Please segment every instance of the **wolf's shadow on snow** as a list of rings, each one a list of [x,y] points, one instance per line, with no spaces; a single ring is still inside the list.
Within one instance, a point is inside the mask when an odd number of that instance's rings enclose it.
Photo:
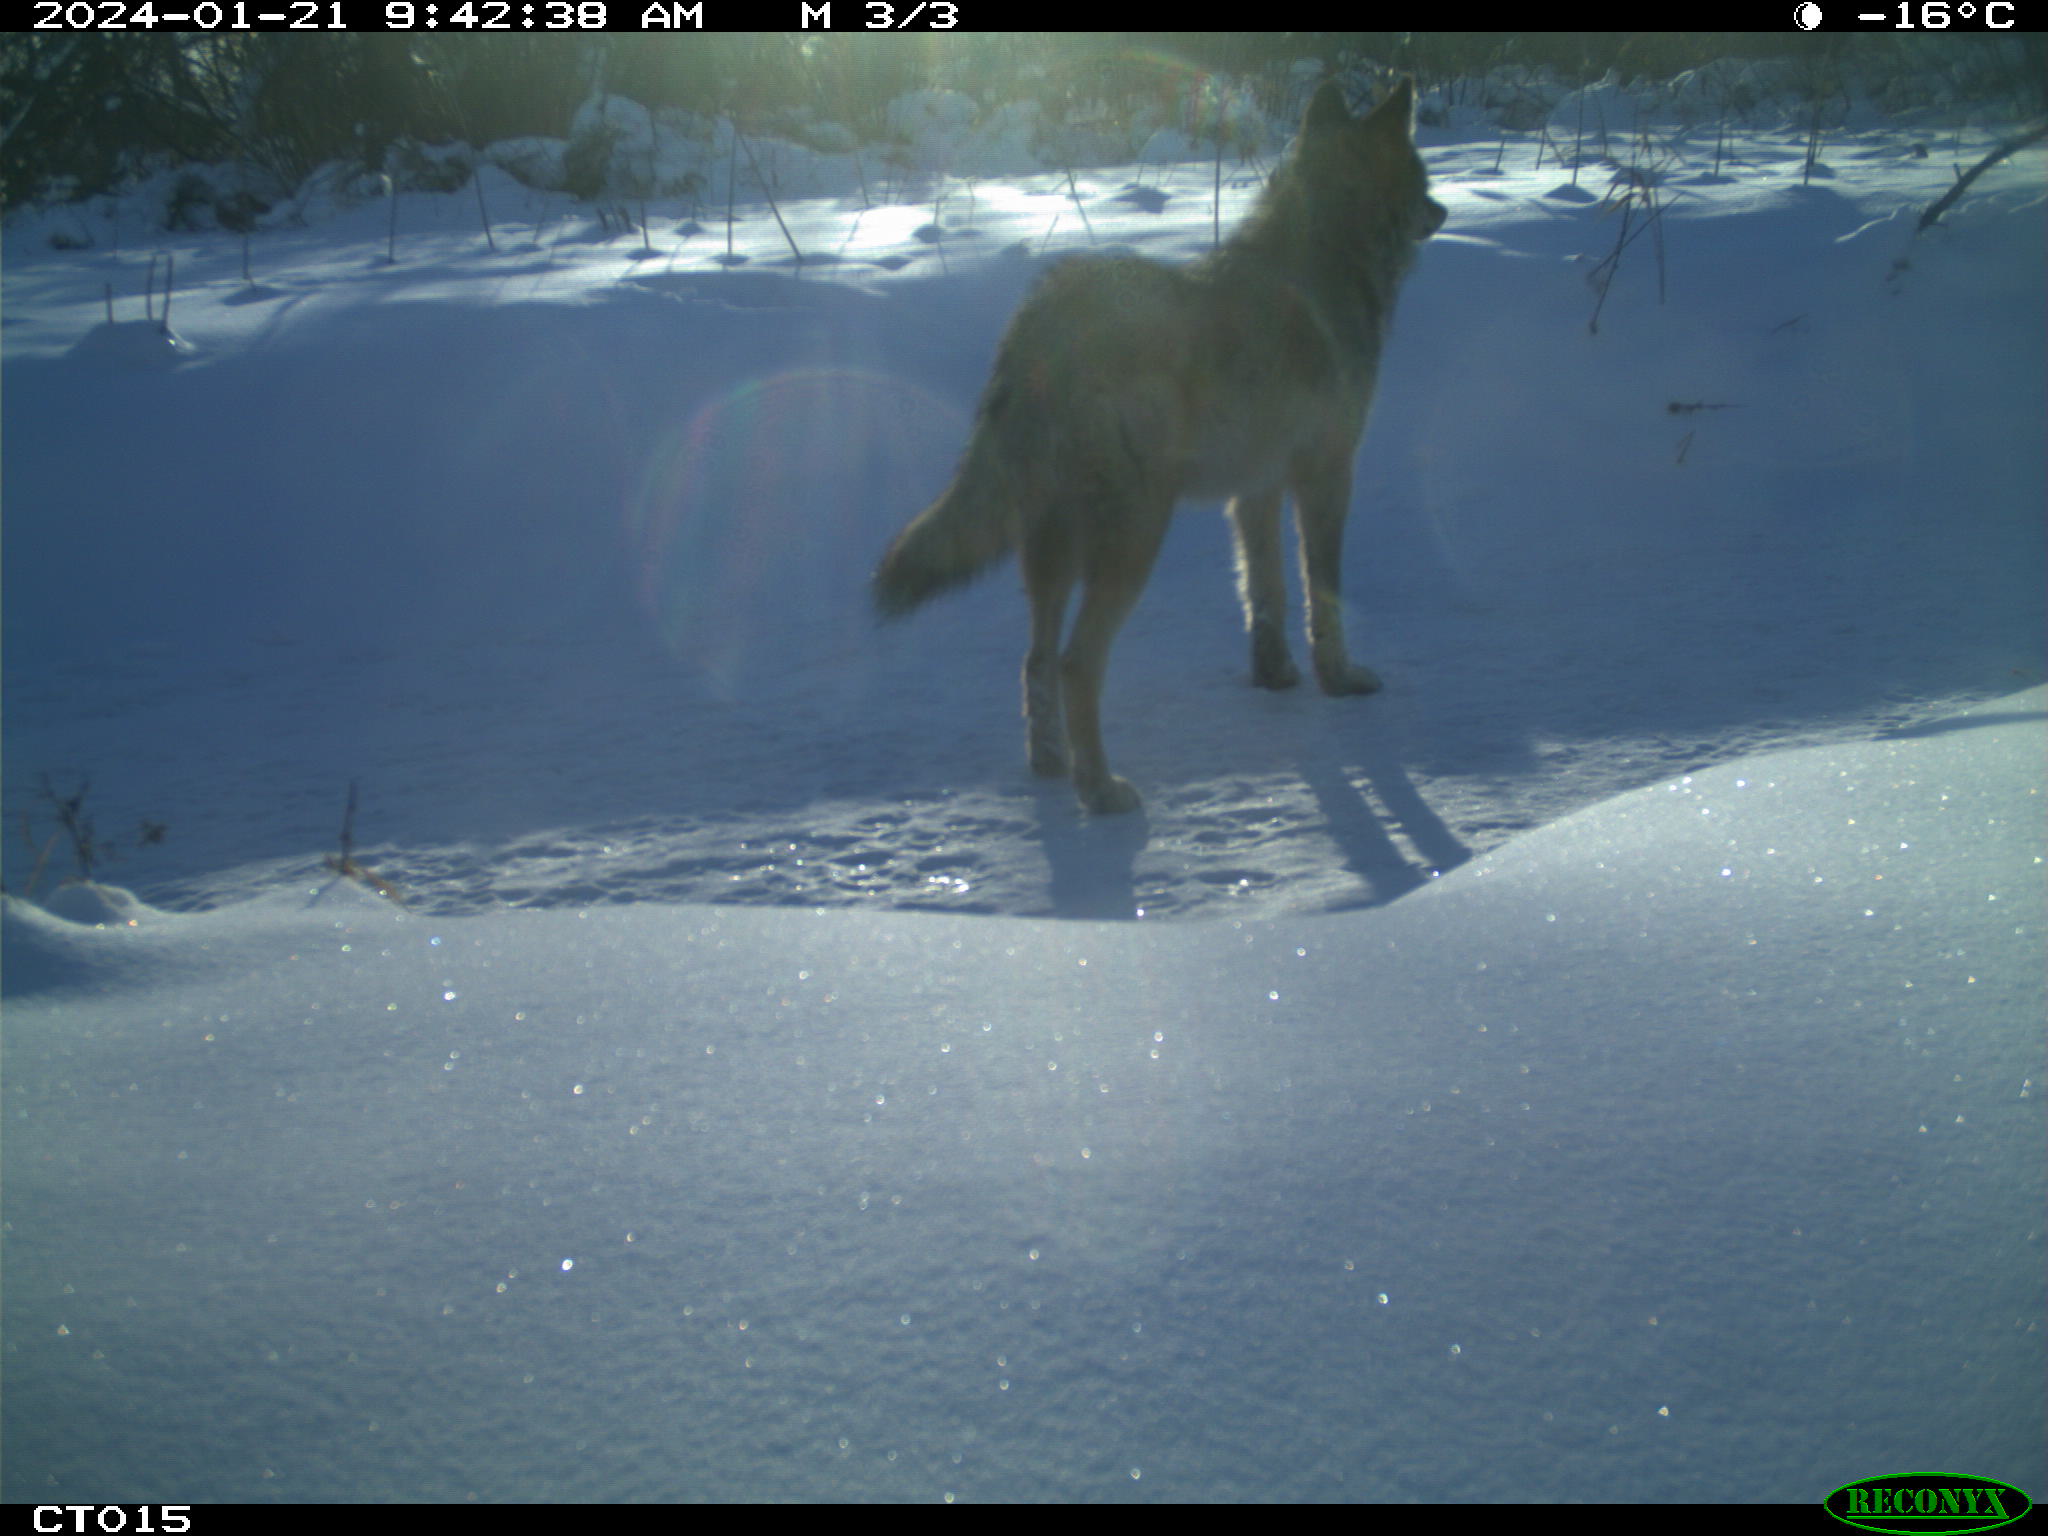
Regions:
[[[1327,834],[1340,860],[1359,882],[1355,898],[1330,904],[1333,911],[1385,905],[1468,861],[1473,854],[1426,801],[1392,751],[1368,751],[1361,763],[1355,747],[1344,755],[1306,745],[1295,755],[1295,767],[1323,814]],[[1048,862],[1048,895],[1057,916],[1081,919],[1130,919],[1143,908],[1136,862],[1151,840],[1153,825],[1144,810],[1126,816],[1092,817],[1078,813],[1062,779],[1040,785],[1035,805],[1036,836]],[[1172,824],[1172,811],[1162,809],[1162,827]],[[1407,844],[1406,851],[1393,837],[1397,829]]]

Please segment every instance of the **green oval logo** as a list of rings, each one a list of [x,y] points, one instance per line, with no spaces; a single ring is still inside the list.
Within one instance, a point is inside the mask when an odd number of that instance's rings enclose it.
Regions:
[[[1844,1485],[1828,1495],[1823,1504],[1830,1514],[1847,1524],[1876,1532],[1960,1536],[1964,1533],[1990,1530],[2021,1518],[2033,1505],[2025,1492],[1997,1480],[1955,1474],[1912,1473],[1868,1478]]]

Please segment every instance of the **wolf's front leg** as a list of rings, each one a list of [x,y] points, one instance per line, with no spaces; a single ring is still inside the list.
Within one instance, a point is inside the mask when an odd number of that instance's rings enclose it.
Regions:
[[[1279,517],[1282,498],[1278,490],[1233,499],[1227,510],[1233,526],[1240,594],[1250,638],[1252,679],[1257,686],[1285,690],[1298,684],[1301,676],[1291,657],[1284,629],[1285,592],[1280,549]]]

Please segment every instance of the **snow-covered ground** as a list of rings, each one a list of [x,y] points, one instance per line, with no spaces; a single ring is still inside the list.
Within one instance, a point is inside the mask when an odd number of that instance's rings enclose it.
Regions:
[[[1587,279],[1620,230],[1600,167],[1570,174],[1479,131],[1422,135],[1448,223],[1410,279],[1362,462],[1347,574],[1354,646],[1389,682],[1368,700],[1250,689],[1219,518],[1187,512],[1112,660],[1105,725],[1147,815],[1092,821],[1024,773],[1015,691],[1023,608],[1006,578],[879,630],[863,586],[878,549],[945,481],[1007,311],[1049,257],[1113,245],[1180,259],[1210,239],[1209,166],[1126,168],[995,181],[865,210],[854,192],[782,203],[801,269],[764,204],[685,235],[668,205],[644,246],[491,174],[492,251],[470,192],[402,195],[394,265],[384,204],[319,208],[251,245],[219,233],[55,251],[52,220],[9,224],[4,285],[6,878],[21,893],[59,798],[76,788],[138,903],[42,878],[5,906],[4,1493],[11,1500],[890,1498],[1816,1499],[1848,1478],[1933,1467],[2043,1487],[2042,1193],[2044,162],[2038,148],[1997,167],[1928,235],[1912,222],[1994,136],[1872,127],[1838,138],[1810,177],[1792,130],[1657,140],[1661,240],[1630,244],[1598,314]],[[325,871],[355,779],[357,857],[405,891],[404,911]],[[153,249],[176,251],[175,350],[137,312]],[[1225,219],[1256,190],[1233,166]]]

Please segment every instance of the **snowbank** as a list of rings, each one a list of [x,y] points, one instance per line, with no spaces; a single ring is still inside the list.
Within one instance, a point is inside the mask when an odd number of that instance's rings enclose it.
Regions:
[[[1106,924],[756,908],[627,908],[421,919],[357,891],[87,929],[8,904],[7,1495],[10,1499],[1668,1499],[1812,1501],[1850,1477],[1934,1465],[2040,1486],[2042,812],[2038,689],[1938,732],[1750,760],[1628,795],[1522,838],[1387,909],[1259,923]]]

